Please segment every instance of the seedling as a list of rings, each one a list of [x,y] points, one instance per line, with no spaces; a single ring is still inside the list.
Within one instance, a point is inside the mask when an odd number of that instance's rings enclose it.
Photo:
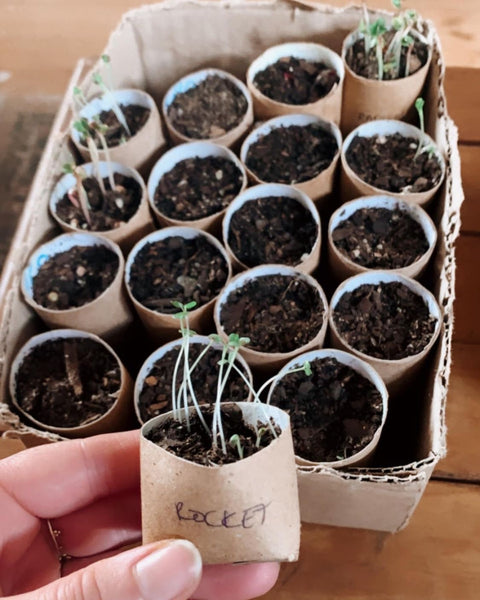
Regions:
[[[399,12],[393,17],[391,27],[387,27],[384,19],[380,17],[371,24],[366,4],[363,4],[363,16],[359,24],[358,30],[364,42],[366,57],[374,50],[378,68],[378,79],[383,80],[387,72],[393,80],[401,76],[400,72],[402,48],[407,47],[406,63],[404,76],[409,76],[409,59],[414,47],[414,39],[410,33],[419,19],[416,11],[410,9],[402,10],[401,0],[392,0],[392,4]]]
[[[94,83],[99,86],[106,96],[109,98],[113,112],[124,129],[128,137],[131,137],[132,135],[123,112],[115,97],[114,92],[113,79],[111,71],[111,64],[109,56],[104,54],[101,58],[106,67],[106,76],[108,80],[108,85],[104,80],[99,72],[95,72],[92,77]]]
[[[429,157],[435,152],[435,148],[430,142],[425,132],[424,109],[425,102],[423,98],[419,97],[415,102],[415,107],[417,111],[419,118],[419,125],[421,130],[421,134],[414,159],[417,159],[421,153],[428,153]]]
[[[90,209],[87,193],[83,186],[83,179],[85,176],[83,169],[74,165],[73,163],[67,163],[63,165],[63,172],[66,174],[72,174],[76,181],[75,187],[70,189],[67,194],[69,199],[72,203],[75,206],[81,210],[88,225],[91,226]]]
[[[243,459],[244,455],[243,447],[242,447],[239,435],[235,434],[230,437],[229,444],[231,447],[237,450],[240,460]]]

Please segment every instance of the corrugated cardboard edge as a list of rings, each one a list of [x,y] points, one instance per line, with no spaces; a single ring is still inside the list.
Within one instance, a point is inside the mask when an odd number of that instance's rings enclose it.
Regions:
[[[325,467],[316,471],[335,483],[348,481],[371,485],[382,488],[395,483],[395,489],[403,488],[409,498],[404,520],[395,527],[396,531],[406,525],[436,464],[446,453],[445,405],[451,365],[455,271],[454,243],[460,231],[460,208],[463,201],[460,170],[460,159],[457,145],[458,132],[448,115],[443,87],[445,68],[441,60],[439,39],[432,24],[426,21],[426,27],[432,31],[435,44],[432,65],[438,73],[436,81],[427,85],[435,86],[438,97],[438,109],[428,115],[427,129],[445,149],[448,161],[446,199],[439,231],[445,253],[445,259],[438,270],[440,274],[436,294],[445,312],[443,333],[436,352],[440,357],[437,371],[432,374],[434,395],[430,409],[430,429],[432,444],[425,459],[405,465],[388,469],[353,470],[349,472],[341,472]],[[4,298],[0,310],[0,380],[4,374],[7,331],[10,323],[12,303],[18,287],[19,266],[23,264],[32,244],[25,244],[38,216],[37,198],[48,193],[54,175],[48,172],[48,166],[54,162],[65,148],[57,145],[64,142],[63,132],[68,124],[68,102],[65,98],[57,116],[15,236],[11,251],[7,259],[0,283],[0,298]],[[353,5],[343,8],[319,6],[312,2],[267,1],[263,2],[224,2],[168,0],[161,5],[145,6],[126,13],[119,26],[111,36],[106,51],[118,35],[129,36],[133,45],[139,44],[133,22],[138,16],[146,17],[153,11],[168,10],[187,5],[237,9],[260,6],[291,10],[293,20],[297,11],[304,10],[306,5],[311,10],[321,11],[327,14],[338,14],[359,11],[359,7]],[[25,427],[6,405],[0,405],[0,420],[13,429],[12,436],[29,438],[32,443],[60,439],[56,436]],[[84,60],[79,62],[69,85],[68,90],[81,80],[93,63]]]

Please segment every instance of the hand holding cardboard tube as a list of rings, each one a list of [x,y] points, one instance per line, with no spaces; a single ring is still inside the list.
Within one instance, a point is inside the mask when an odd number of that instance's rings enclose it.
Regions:
[[[274,584],[278,574],[278,565],[271,563],[229,566],[219,565],[203,568],[199,552],[190,542],[183,540],[165,540],[119,552],[123,548],[134,545],[140,538],[139,432],[127,432],[93,437],[88,439],[43,446],[22,452],[0,462],[0,543],[3,549],[0,567],[0,596],[13,600],[33,600],[41,596],[44,600],[56,600],[67,597],[89,600],[183,600],[192,596],[198,600],[246,600],[266,593]]]

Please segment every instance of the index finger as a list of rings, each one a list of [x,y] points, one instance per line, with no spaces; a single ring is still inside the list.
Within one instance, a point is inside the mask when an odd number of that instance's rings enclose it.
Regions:
[[[139,487],[139,431],[134,431],[101,435],[81,440],[62,442],[41,446],[24,451],[0,462],[0,485],[23,507],[32,514],[42,518],[52,518],[61,516],[88,505],[97,500],[120,492]]]

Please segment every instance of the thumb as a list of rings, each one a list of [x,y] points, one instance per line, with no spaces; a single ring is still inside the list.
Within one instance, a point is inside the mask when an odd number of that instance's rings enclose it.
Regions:
[[[202,571],[202,562],[200,554],[193,544],[183,539],[156,543],[136,548],[97,562],[56,581],[42,588],[26,594],[10,597],[10,600],[61,600],[67,599],[89,600],[186,600],[199,585]]]

